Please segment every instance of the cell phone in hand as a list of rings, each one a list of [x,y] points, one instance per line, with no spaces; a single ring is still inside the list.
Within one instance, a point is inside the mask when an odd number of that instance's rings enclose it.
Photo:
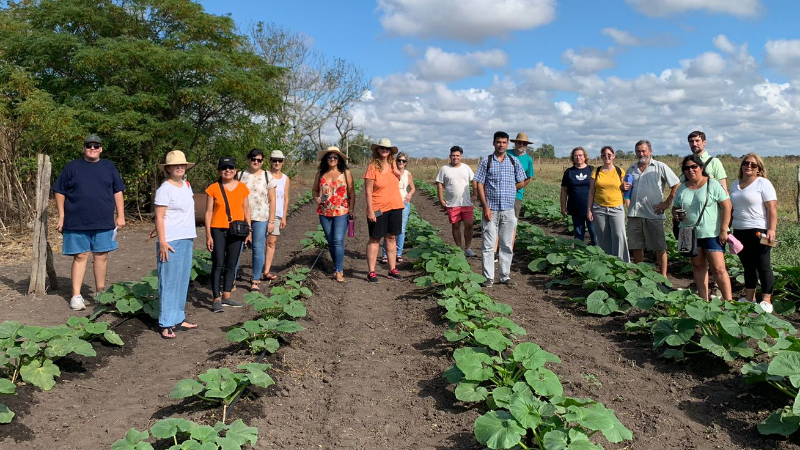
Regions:
[[[380,210],[378,210],[374,212],[374,214],[376,218],[382,215],[384,213]]]

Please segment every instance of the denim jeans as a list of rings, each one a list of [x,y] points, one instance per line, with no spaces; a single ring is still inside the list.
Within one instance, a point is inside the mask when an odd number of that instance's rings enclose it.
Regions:
[[[411,207],[411,203],[406,203],[404,209],[402,213],[402,224],[401,233],[397,235],[396,239],[397,253],[396,251],[397,256],[401,256],[403,250],[405,237],[405,233]],[[385,238],[382,243],[382,257],[387,257]]]
[[[574,231],[574,239],[585,242],[585,232],[588,231],[590,238],[591,245],[597,245],[597,239],[594,227],[593,222],[589,221],[586,215],[571,215]]]
[[[348,226],[348,214],[332,217],[328,217],[320,215],[319,219],[327,240],[330,254],[334,264],[334,272],[343,272],[343,261],[345,252],[344,245],[344,239]]]
[[[180,324],[185,320],[185,308],[193,257],[193,239],[178,239],[167,243],[175,250],[169,253],[167,261],[160,261],[158,256],[160,245],[156,242],[156,249],[158,284],[160,303],[159,327],[170,327]]]
[[[483,268],[482,272],[483,276],[492,281],[494,280],[494,268],[495,244],[499,235],[499,281],[507,281],[510,277],[510,271],[513,254],[512,245],[514,233],[517,224],[517,220],[514,208],[502,211],[492,211],[492,217],[491,221],[487,221],[484,215],[482,219],[482,262]]]
[[[260,280],[263,272],[265,260],[265,250],[266,236],[268,221],[251,221],[252,234],[252,280]],[[243,244],[239,259],[237,262],[235,270],[235,274],[237,277],[240,263],[241,255],[244,251],[244,242]]]

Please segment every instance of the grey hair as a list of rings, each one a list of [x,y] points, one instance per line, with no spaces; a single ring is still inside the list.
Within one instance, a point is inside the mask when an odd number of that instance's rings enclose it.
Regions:
[[[646,145],[647,146],[649,151],[652,152],[652,148],[651,143],[647,140],[641,139],[643,140],[639,140],[635,145],[634,151],[638,146],[642,145]]]

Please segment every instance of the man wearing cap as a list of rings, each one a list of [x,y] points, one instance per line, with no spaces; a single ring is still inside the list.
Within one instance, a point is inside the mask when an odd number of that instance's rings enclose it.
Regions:
[[[516,217],[519,218],[525,188],[534,177],[534,169],[533,160],[530,155],[527,154],[527,146],[533,143],[528,140],[527,134],[524,131],[517,134],[516,139],[511,140],[514,144],[514,151],[509,153],[509,155],[516,159],[522,166],[526,177],[521,188],[518,189],[516,193],[514,208]]]
[[[513,237],[517,221],[514,208],[516,190],[524,186],[526,176],[521,164],[512,158],[507,157],[508,134],[498,130],[493,137],[494,152],[480,162],[475,178],[479,198],[483,208],[482,260],[483,276],[487,278],[482,286],[489,287],[493,286],[494,270],[495,242],[499,239],[499,283],[511,286],[516,284],[510,277],[511,262],[513,254]]]
[[[99,159],[103,150],[101,138],[92,134],[85,138],[83,151],[85,157],[68,162],[53,186],[59,216],[57,230],[63,234],[62,254],[73,256],[71,272],[72,288],[72,296],[70,300],[70,308],[74,310],[84,310],[85,305],[81,290],[90,252],[93,256],[93,269],[95,281],[95,294],[105,290],[108,252],[117,249],[116,232],[125,226],[123,195],[124,184],[118,171],[111,161]]]

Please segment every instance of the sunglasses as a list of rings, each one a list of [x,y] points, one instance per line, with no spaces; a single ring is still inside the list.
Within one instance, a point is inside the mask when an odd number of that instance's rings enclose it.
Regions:
[[[98,144],[86,144],[85,147],[87,149],[98,149],[102,148],[102,145]]]
[[[273,163],[283,163],[284,161],[284,159],[271,159],[270,161]]]
[[[231,170],[235,170],[235,167],[231,166],[226,166],[219,169],[221,171]]]
[[[388,147],[379,146],[378,148],[377,146],[377,149],[382,151],[383,150],[389,151],[392,149]]]
[[[335,155],[331,155],[327,156],[327,159],[330,160],[338,160],[339,158],[339,156]]]
[[[253,162],[261,163],[265,159],[261,158],[258,158],[254,157],[249,159]]]
[[[696,165],[692,165],[684,166],[682,169],[683,171],[694,170],[698,169],[701,166],[694,164]]]
[[[402,159],[398,159],[397,161],[398,163],[407,164],[408,162],[408,160]]]
[[[758,168],[758,164],[755,162],[750,162],[746,161],[741,163],[741,167],[745,168],[749,167],[750,168]]]

